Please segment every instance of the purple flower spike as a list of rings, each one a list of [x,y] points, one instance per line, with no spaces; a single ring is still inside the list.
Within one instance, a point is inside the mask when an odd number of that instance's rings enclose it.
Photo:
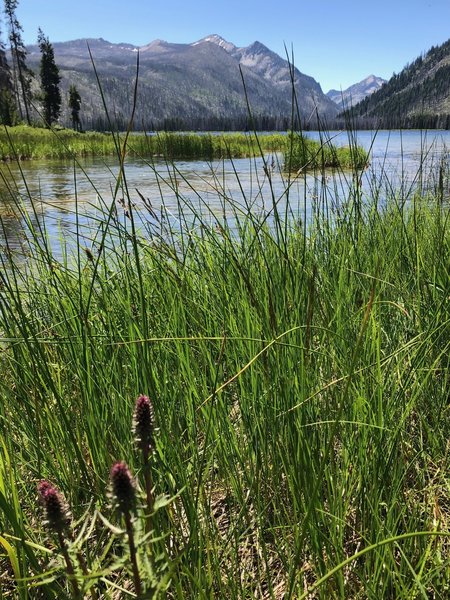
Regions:
[[[110,478],[111,482],[113,499],[120,511],[125,514],[129,514],[134,509],[136,501],[136,488],[135,483],[128,466],[125,462],[121,461],[116,463],[111,467]]]
[[[152,404],[149,398],[144,395],[140,395],[136,401],[133,422],[133,429],[137,446],[140,449],[147,454],[154,448],[154,413]]]
[[[41,480],[38,485],[38,492],[39,498],[44,508],[47,522],[50,528],[56,532],[61,533],[68,527],[70,520],[69,510],[65,501],[61,493],[48,480]]]

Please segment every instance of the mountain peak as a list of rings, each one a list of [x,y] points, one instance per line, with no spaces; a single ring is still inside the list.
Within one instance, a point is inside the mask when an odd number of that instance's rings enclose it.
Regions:
[[[235,51],[236,47],[233,43],[229,42],[219,35],[217,34],[211,34],[195,42],[190,45],[195,46],[204,43],[212,43],[217,45],[221,47],[229,53]]]
[[[372,74],[357,83],[352,85],[345,90],[330,90],[326,95],[341,108],[347,108],[358,103],[366,97],[372,94],[382,87],[385,82],[385,80]]]
[[[258,53],[270,51],[265,45],[260,42],[256,40],[246,49],[249,52],[253,52]]]
[[[142,52],[152,51],[155,52],[160,52],[168,49],[169,45],[165,40],[160,39],[156,39],[145,45],[140,47],[139,50]]]

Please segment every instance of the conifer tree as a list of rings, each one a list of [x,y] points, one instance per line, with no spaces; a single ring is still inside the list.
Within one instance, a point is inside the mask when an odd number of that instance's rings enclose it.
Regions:
[[[4,44],[1,38],[1,30],[0,33],[0,124],[9,125],[13,125],[15,120],[15,112],[14,107],[13,92],[10,69],[7,60]]]
[[[15,12],[18,4],[18,0],[4,0],[4,9],[9,29],[9,37],[11,48],[14,89],[16,94],[17,104],[21,119],[25,118],[28,124],[31,124],[30,115],[30,106],[32,98],[31,87],[32,72],[26,64],[26,58],[27,54],[25,46],[22,39],[21,33],[23,30],[16,16]]]
[[[38,43],[41,53],[40,73],[43,111],[44,119],[47,126],[50,127],[52,123],[58,119],[61,107],[61,96],[59,87],[60,79],[59,70],[55,62],[53,46],[40,28],[38,29]]]
[[[79,116],[81,105],[81,97],[75,85],[71,84],[69,88],[69,108],[71,111],[73,129],[77,131],[81,131],[81,124]]]

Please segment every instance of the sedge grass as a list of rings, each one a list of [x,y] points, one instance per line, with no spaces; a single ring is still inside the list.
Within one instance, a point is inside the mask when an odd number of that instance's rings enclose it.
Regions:
[[[74,157],[115,155],[117,151],[116,136],[110,133],[89,132],[81,133],[70,130],[52,130],[21,126],[4,128],[0,131],[0,159],[72,158]],[[249,134],[223,134],[219,135],[188,133],[169,133],[162,132],[152,135],[132,133],[128,138],[127,152],[131,155],[148,156],[162,156],[167,158],[208,159],[231,157],[244,157],[254,155],[256,150],[255,139]],[[263,143],[264,150],[273,152],[283,150],[287,138],[281,134],[264,135]],[[125,133],[118,137],[122,143],[125,139]]]
[[[449,461],[450,232],[448,207],[441,194],[387,198],[381,208],[377,194],[364,198],[356,175],[340,204],[322,195],[315,205],[310,223],[282,220],[274,197],[270,222],[267,213],[245,211],[245,199],[231,204],[233,229],[226,220],[216,226],[180,196],[176,229],[163,212],[147,221],[129,202],[127,219],[121,220],[106,203],[87,255],[80,235],[74,259],[67,251],[56,257],[44,233],[28,218],[29,265],[5,261],[0,276],[1,385],[0,426],[0,560],[3,598],[69,598],[72,588],[61,557],[49,541],[36,502],[35,482],[50,479],[63,493],[73,511],[76,538],[69,552],[83,555],[87,574],[76,573],[79,588],[100,598],[133,597],[133,572],[121,529],[111,509],[107,491],[111,464],[124,459],[146,487],[131,428],[135,397],[143,393],[152,397],[157,434],[150,472],[155,496],[150,532],[146,531],[144,512],[136,517],[137,564],[149,598],[307,598],[310,589],[319,598],[359,599],[445,597],[449,592]],[[126,169],[121,182],[126,191]]]
[[[82,133],[71,130],[56,130],[42,129],[24,126],[0,128],[0,160],[55,159],[78,158],[92,156],[102,157],[117,154],[117,139],[127,145],[127,153],[132,156],[149,157],[163,157],[169,160],[178,159],[199,159],[208,160],[257,156],[262,151],[266,153],[284,153],[285,170],[296,171],[303,169],[311,170],[325,168],[363,168],[367,163],[368,158],[363,149],[350,146],[345,148],[335,147],[329,140],[325,145],[312,141],[299,134],[268,134],[257,137],[251,133],[206,134],[188,133],[168,133],[162,132],[152,135],[145,134],[115,135],[109,133],[89,132]]]
[[[289,135],[288,147],[285,151],[285,169],[289,171],[316,170],[320,170],[325,167],[332,169],[364,169],[368,163],[368,154],[364,149],[351,142],[347,147],[336,147],[328,138],[327,142],[310,140],[303,135],[292,131]]]

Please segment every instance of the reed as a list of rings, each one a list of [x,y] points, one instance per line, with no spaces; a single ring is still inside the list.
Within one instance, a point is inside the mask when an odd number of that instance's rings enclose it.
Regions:
[[[347,147],[337,147],[328,139],[324,142],[310,140],[302,134],[295,132],[291,132],[289,136],[288,147],[284,154],[284,160],[285,170],[292,172],[310,170],[320,170],[325,167],[332,169],[364,169],[369,164],[369,157],[367,152],[362,148],[350,143]]]
[[[116,142],[118,138],[122,144],[127,139],[127,151],[130,155],[146,157],[161,156],[170,159],[178,158],[211,160],[232,157],[244,157],[253,156],[259,151],[253,134],[223,134],[169,133],[162,132],[155,134],[136,133],[128,135],[124,134],[114,135],[110,133],[89,132],[81,133],[70,130],[58,129],[54,130],[42,129],[24,126],[5,127],[0,130],[0,160],[21,160],[54,158],[58,159],[91,156],[104,156],[115,155],[117,151]],[[264,135],[261,141],[264,151],[277,152],[282,151],[286,142],[285,136],[281,134]]]
[[[250,197],[230,198],[218,177],[216,187],[228,218],[212,215],[199,190],[195,205],[168,179],[179,199],[177,215],[156,208],[128,203],[126,217],[115,210],[118,193],[126,192],[126,169],[86,240],[77,219],[74,241],[61,240],[61,252],[54,253],[40,220],[18,206],[27,230],[28,260],[13,260],[6,241],[0,274],[0,388],[0,563],[2,598],[70,598],[78,593],[99,598],[289,598],[358,599],[445,597],[449,590],[449,472],[450,226],[445,183],[437,193],[400,195],[381,180],[368,195],[361,190],[361,172],[353,162],[354,176],[339,172],[346,184],[338,201],[322,170],[308,222],[300,215],[289,177],[282,198],[270,193],[266,207],[255,211]],[[36,483],[43,480],[65,498],[73,513],[72,534],[55,546],[50,540],[36,500]],[[169,139],[183,145],[190,137],[139,136],[142,145]]]
[[[117,151],[117,140],[122,144],[126,141],[126,151],[131,156],[148,157],[163,157],[169,160],[180,159],[197,159],[210,160],[259,156],[261,151],[274,154],[281,153],[284,157],[285,169],[291,171],[320,169],[324,167],[349,169],[365,167],[368,161],[367,154],[361,148],[353,147],[337,148],[329,141],[325,144],[312,141],[301,135],[292,133],[287,136],[283,134],[271,134],[256,136],[252,133],[203,134],[193,133],[168,133],[162,132],[155,134],[136,133],[128,135],[122,133],[117,137],[113,134],[94,132],[81,133],[70,130],[50,130],[22,126],[0,129],[0,160],[55,159],[78,158],[91,156],[98,157],[115,155]]]

